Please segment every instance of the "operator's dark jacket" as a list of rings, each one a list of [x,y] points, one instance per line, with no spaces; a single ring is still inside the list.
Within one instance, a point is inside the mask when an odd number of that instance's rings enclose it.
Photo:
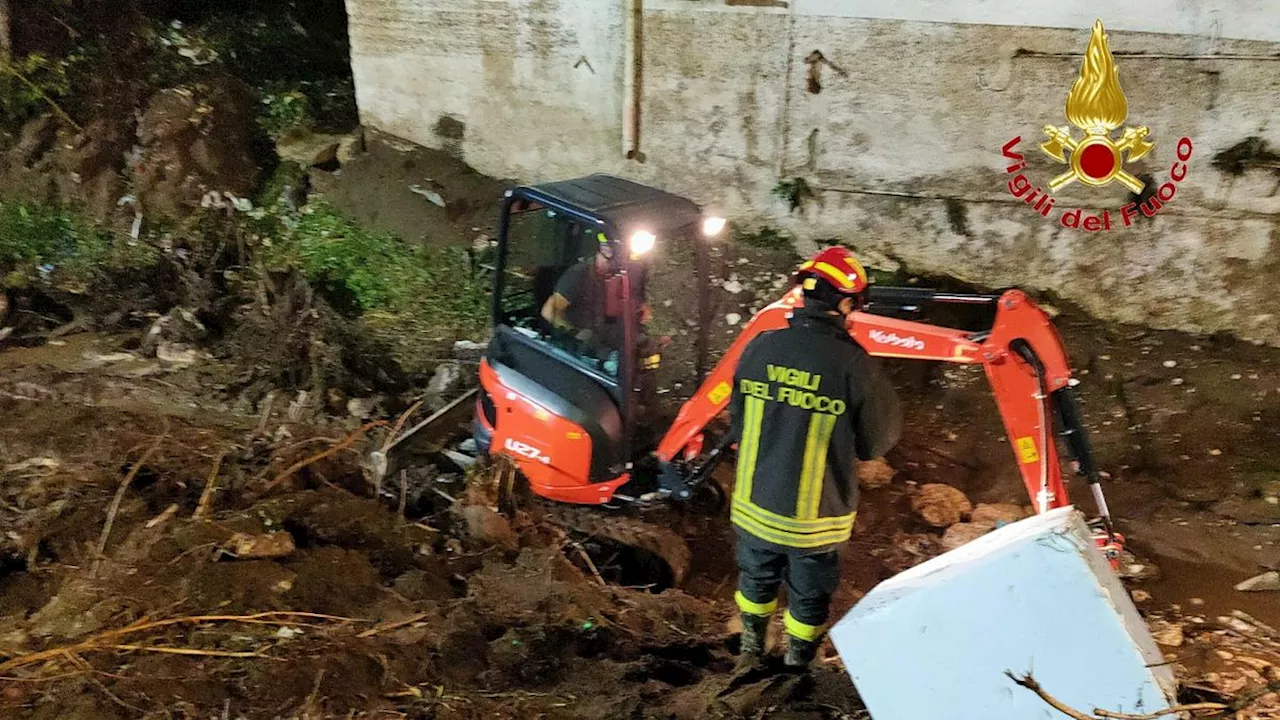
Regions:
[[[896,395],[876,362],[843,328],[842,318],[809,308],[797,309],[788,327],[763,333],[749,343],[738,362],[730,407],[732,432],[738,444],[738,469],[730,516],[739,533],[780,551],[805,553],[830,551],[851,537],[859,493],[855,458],[864,461],[883,456],[899,439],[900,417]]]

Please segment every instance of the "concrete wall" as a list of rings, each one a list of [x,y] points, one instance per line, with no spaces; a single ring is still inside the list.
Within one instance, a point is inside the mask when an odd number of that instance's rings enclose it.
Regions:
[[[1231,330],[1247,338],[1280,344],[1280,263],[1271,252],[1280,204],[1280,130],[1269,124],[1280,92],[1280,1],[1123,3],[990,0],[983,2],[824,0],[347,0],[358,99],[365,124],[428,146],[450,150],[484,173],[535,182],[602,170],[656,183],[721,209],[738,223],[786,228],[806,252],[817,239],[838,238],[870,257],[897,258],[915,270],[945,272],[986,285],[1051,290],[1103,317],[1189,330]],[[1166,182],[1179,136],[1194,141],[1188,174],[1171,202],[1152,220],[1098,234],[1060,228],[1054,219],[1070,206],[1116,210],[1128,201],[1124,187],[1062,189],[1049,220],[1009,195],[1001,146],[1019,134],[1030,180],[1042,186],[1063,169],[1037,150],[1045,124],[1066,125],[1063,102],[1077,74],[1094,16],[1104,20],[1129,106],[1128,124],[1150,126],[1156,150],[1127,169]],[[816,199],[794,214],[771,192],[780,179],[802,177],[816,190]],[[1236,171],[1217,169],[1212,160],[1251,137],[1261,139]],[[834,66],[819,66],[820,93],[808,92],[809,56],[816,50]],[[640,70],[639,103],[631,102],[635,66]],[[627,150],[637,138],[640,153],[628,160]],[[630,122],[638,108],[638,139]]]

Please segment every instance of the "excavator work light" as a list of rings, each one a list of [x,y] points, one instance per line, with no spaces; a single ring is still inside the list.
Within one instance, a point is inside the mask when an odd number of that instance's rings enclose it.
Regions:
[[[653,233],[643,230],[635,232],[631,237],[630,242],[630,248],[632,255],[637,257],[645,254],[652,250],[656,242],[656,237]]]
[[[709,237],[717,236],[724,228],[726,224],[725,218],[719,217],[708,217],[703,220],[702,227],[703,234]]]

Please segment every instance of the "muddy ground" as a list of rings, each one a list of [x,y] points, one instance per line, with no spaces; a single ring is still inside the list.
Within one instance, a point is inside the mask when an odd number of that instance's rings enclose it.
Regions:
[[[439,386],[321,402],[291,389],[267,395],[236,381],[245,353],[147,353],[145,324],[113,334],[69,328],[0,352],[0,625],[0,705],[5,716],[32,718],[235,717],[866,718],[830,646],[812,677],[735,672],[732,543],[727,517],[679,515],[672,521],[695,549],[692,576],[682,589],[657,592],[603,585],[585,565],[576,540],[528,517],[511,524],[496,513],[483,476],[427,470],[376,489],[361,461],[389,438],[405,407],[425,398],[413,420],[469,386],[473,359],[443,345],[426,349],[463,377]],[[1141,565],[1130,587],[1192,700],[1232,702],[1280,679],[1280,591],[1241,592],[1234,585],[1280,565],[1280,350],[1231,340],[1108,326],[1063,308],[1055,320],[1067,343],[1113,511]],[[963,532],[987,530],[977,509],[956,529],[928,523],[912,506],[925,484],[960,489],[972,504],[1029,506],[980,368],[899,362],[888,365],[906,407],[905,437],[866,488],[835,606],[837,617],[878,581],[937,554]],[[403,150],[373,136],[335,171],[313,168],[311,186],[348,213],[414,240],[469,245],[492,230],[500,183],[477,176],[449,156],[418,149]],[[712,350],[723,349],[749,312],[776,296],[794,260],[788,251],[728,241],[714,249],[718,276],[710,332]],[[661,384],[672,407],[691,393],[697,312],[685,279],[689,258],[675,248],[661,250],[654,286],[656,326],[673,337]],[[1240,717],[1280,717],[1280,698],[1254,702]],[[976,328],[985,318],[943,314],[932,321]],[[1072,493],[1090,508],[1082,483]]]

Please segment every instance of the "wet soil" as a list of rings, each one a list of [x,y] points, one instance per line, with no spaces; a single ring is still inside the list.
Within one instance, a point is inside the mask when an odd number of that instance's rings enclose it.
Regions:
[[[367,227],[394,234],[408,241],[433,246],[469,246],[478,241],[496,236],[496,222],[503,189],[515,182],[504,183],[480,174],[450,155],[411,145],[372,130],[364,130],[364,152],[357,152],[335,172],[311,168],[312,185],[341,211]]]

